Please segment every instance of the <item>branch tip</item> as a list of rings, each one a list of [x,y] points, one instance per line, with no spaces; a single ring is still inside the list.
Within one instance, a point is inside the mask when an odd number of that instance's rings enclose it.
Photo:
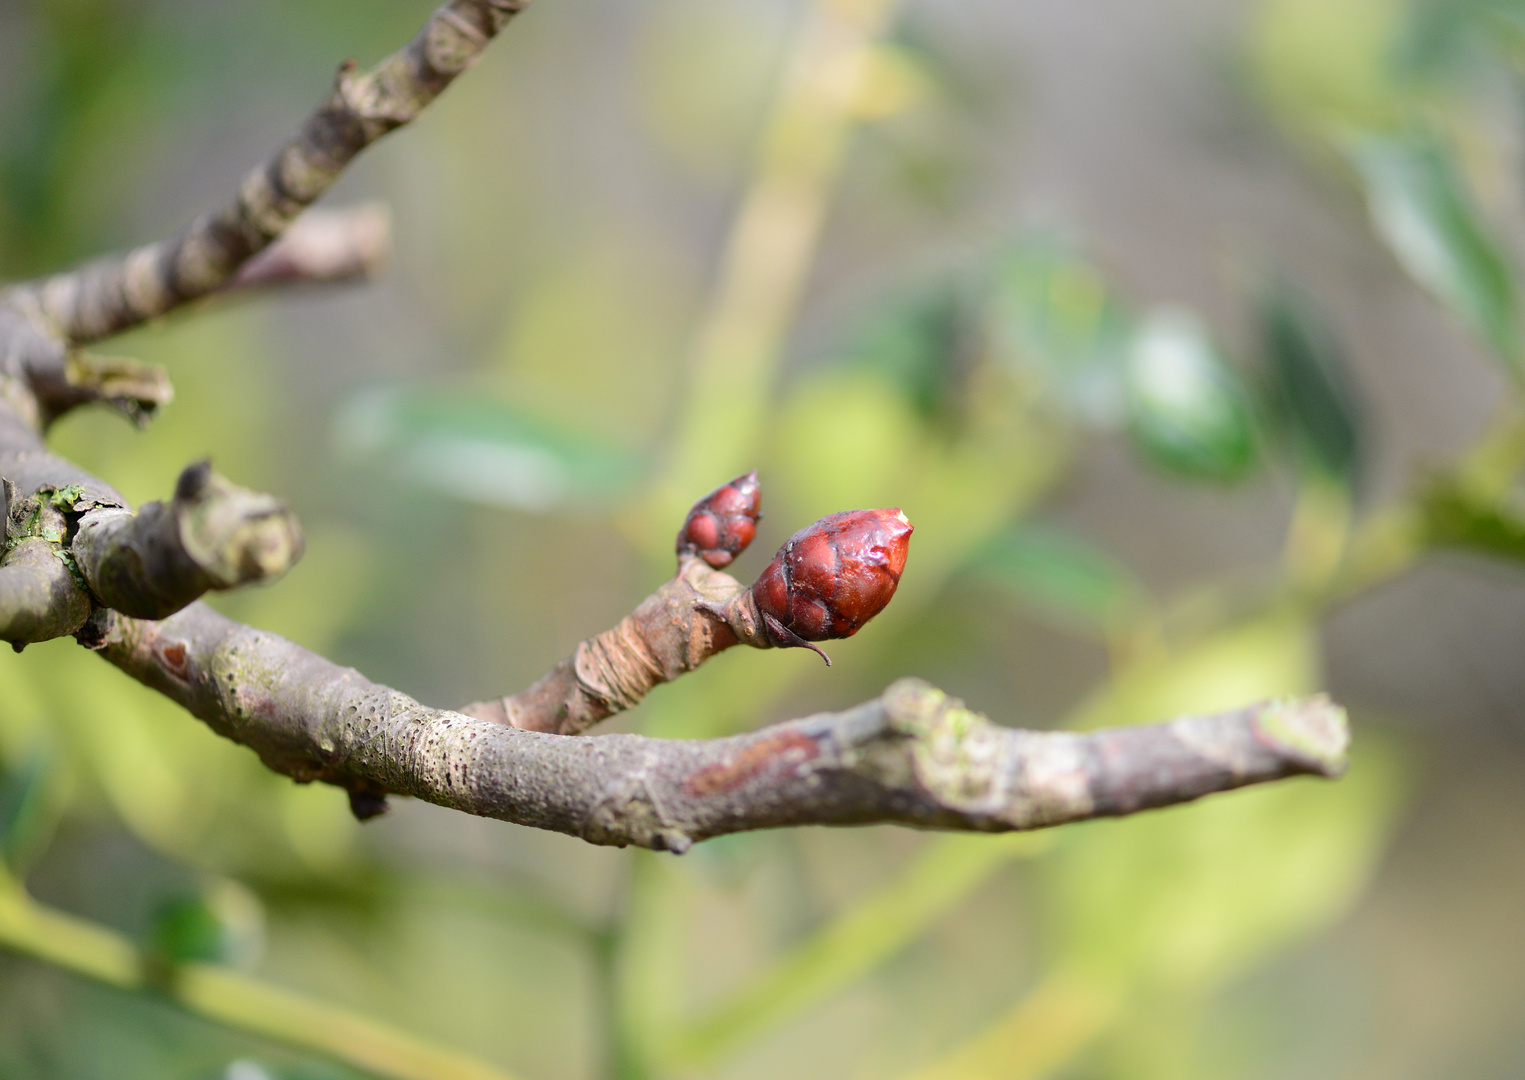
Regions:
[[[183,547],[208,576],[214,589],[227,589],[251,583],[272,581],[286,573],[300,558],[305,546],[299,522],[282,500],[232,483],[213,471],[208,460],[185,469],[177,486],[174,508]]]
[[[177,502],[190,502],[198,499],[208,486],[212,475],[212,463],[209,458],[187,465],[177,479],[174,497]]]
[[[1309,698],[1272,701],[1260,706],[1256,714],[1256,725],[1261,734],[1289,756],[1304,761],[1308,771],[1335,779],[1347,772],[1350,735],[1347,712],[1322,693]]]
[[[100,402],[116,410],[140,428],[152,421],[161,409],[174,399],[173,387],[166,371],[161,366],[144,363],[131,358],[104,356],[71,349],[65,359],[65,382],[72,392],[72,399],[56,402],[52,410],[55,416],[78,404]]]
[[[392,246],[391,208],[381,201],[340,210],[309,209],[296,219],[281,237],[241,266],[227,286],[229,290],[308,284],[339,284],[370,278],[389,260]]]

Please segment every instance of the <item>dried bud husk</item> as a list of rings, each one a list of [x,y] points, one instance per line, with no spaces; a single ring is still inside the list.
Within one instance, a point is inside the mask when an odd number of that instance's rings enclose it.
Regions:
[[[697,556],[716,569],[726,566],[749,545],[755,536],[757,522],[760,517],[760,484],[755,470],[720,487],[693,505],[677,537],[676,550],[679,557]]]
[[[750,589],[770,641],[777,647],[800,646],[814,648],[809,642],[850,637],[887,605],[896,591],[906,560],[912,527],[899,508],[843,512],[825,517],[789,539]]]

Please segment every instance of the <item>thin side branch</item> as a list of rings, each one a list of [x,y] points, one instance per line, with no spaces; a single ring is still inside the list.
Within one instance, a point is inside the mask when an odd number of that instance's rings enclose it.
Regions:
[[[682,560],[678,574],[651,595],[613,629],[580,642],[573,653],[527,690],[492,701],[469,704],[460,711],[467,715],[525,730],[567,735],[578,734],[610,716],[638,705],[652,689],[699,667],[706,659],[742,641],[763,649],[771,646],[759,631],[761,622],[750,593],[737,580],[694,557]]]
[[[243,264],[226,286],[230,290],[301,284],[329,284],[349,282],[373,276],[391,255],[391,214],[384,203],[372,203],[344,210],[326,211],[314,208],[301,215],[278,240]]]
[[[328,190],[352,159],[372,142],[412,120],[466,69],[528,0],[451,0],[438,8],[410,43],[368,72],[358,72],[352,62],[341,67],[333,91],[309,117],[295,138],[245,177],[232,203],[198,218],[174,236],[17,289],[11,303],[36,310],[44,326],[62,342],[77,345],[93,342],[137,325],[227,286],[244,264],[284,233],[305,208]]]
[[[830,515],[791,536],[752,587],[746,587],[720,570],[750,545],[761,510],[761,487],[755,470],[723,485],[694,504],[674,542],[679,572],[612,630],[580,642],[572,656],[523,693],[464,707],[463,713],[521,729],[575,735],[609,716],[638,704],[655,686],[693,670],[714,654],[740,643],[763,649],[807,647],[832,662],[814,642],[852,636],[891,601],[905,564],[912,527],[898,509],[852,511]]]
[[[599,844],[634,845],[678,852],[707,837],[760,828],[893,822],[919,827],[997,832],[1033,828],[1189,801],[1209,793],[1302,773],[1332,776],[1342,772],[1347,736],[1343,712],[1323,699],[1274,704],[1147,727],[1089,734],[1028,732],[997,727],[919,680],[901,680],[880,698],[842,713],[821,714],[729,738],[689,742],[620,735],[574,738],[523,730],[425,706],[276,636],[233,623],[198,603],[159,624],[114,617],[105,633],[103,655],[127,673],[179,702],[220,733],[255,749],[267,766],[301,781],[321,780],[348,788],[358,813],[377,813],[387,792],[408,795],[477,815],[565,833]]]

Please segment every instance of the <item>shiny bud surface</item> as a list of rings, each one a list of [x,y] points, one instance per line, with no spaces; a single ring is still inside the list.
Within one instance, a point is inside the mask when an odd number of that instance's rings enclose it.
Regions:
[[[772,643],[782,647],[851,636],[888,604],[895,592],[905,564],[912,527],[899,508],[841,512],[824,518],[789,538],[751,588]]]
[[[722,568],[743,552],[755,537],[756,523],[760,516],[760,484],[755,470],[724,484],[693,505],[677,537],[676,550],[679,556],[696,555],[714,568]]]

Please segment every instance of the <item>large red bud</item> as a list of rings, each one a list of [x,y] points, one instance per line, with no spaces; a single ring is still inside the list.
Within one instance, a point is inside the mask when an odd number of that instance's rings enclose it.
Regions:
[[[781,647],[851,636],[888,604],[895,592],[906,562],[912,526],[898,508],[841,512],[824,518],[789,538],[751,588],[770,641]]]
[[[676,551],[679,556],[695,555],[717,569],[727,565],[748,546],[755,536],[757,521],[760,517],[760,484],[755,470],[720,487],[694,504],[677,536]]]

